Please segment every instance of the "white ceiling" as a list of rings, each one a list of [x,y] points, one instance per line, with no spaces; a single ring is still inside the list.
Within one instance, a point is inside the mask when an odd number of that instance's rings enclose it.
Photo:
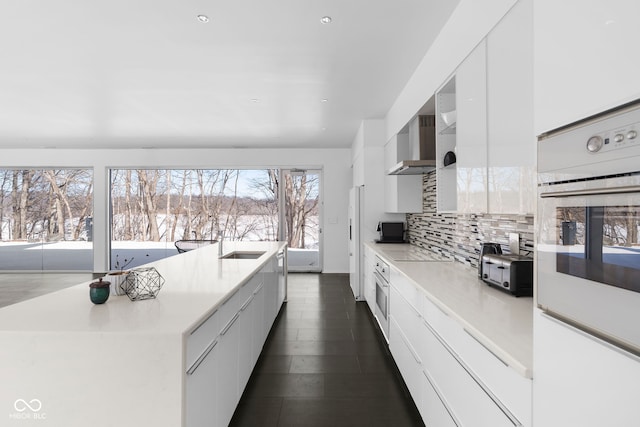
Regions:
[[[350,147],[361,119],[384,117],[458,1],[440,0],[240,0],[221,2],[196,0],[4,0],[0,13],[0,147],[122,148],[159,147]],[[198,14],[208,15],[211,22],[204,24],[195,19]],[[323,26],[319,19],[328,14],[334,21]]]

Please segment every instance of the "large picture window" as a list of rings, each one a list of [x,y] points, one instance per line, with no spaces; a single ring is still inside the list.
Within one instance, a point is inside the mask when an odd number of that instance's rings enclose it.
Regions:
[[[93,171],[89,169],[0,169],[0,270],[7,271],[51,270],[56,271],[91,271],[93,266],[92,226],[93,208]]]
[[[223,233],[226,240],[277,240],[278,232],[276,188],[276,170],[244,170],[218,169],[212,170],[190,169],[184,170],[129,169],[111,171],[111,268],[133,267],[178,253],[175,242],[182,240],[216,240],[219,233]]]
[[[277,169],[245,170],[240,169],[113,169],[111,175],[111,269],[131,268],[179,253],[175,243],[182,240],[215,241],[222,232],[225,240],[270,241],[285,239],[296,252],[292,258],[303,269],[319,269],[318,255],[319,221],[319,174],[308,174],[304,171],[282,173]],[[284,197],[284,203],[278,203],[279,197]],[[284,186],[278,185],[282,178]]]

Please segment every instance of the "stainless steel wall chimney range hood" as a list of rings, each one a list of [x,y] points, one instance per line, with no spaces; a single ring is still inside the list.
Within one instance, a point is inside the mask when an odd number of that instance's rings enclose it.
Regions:
[[[436,166],[435,145],[435,116],[431,115],[422,115],[416,117],[409,125],[409,146],[410,158],[401,161],[387,171],[387,175],[412,175],[423,174],[435,170]]]

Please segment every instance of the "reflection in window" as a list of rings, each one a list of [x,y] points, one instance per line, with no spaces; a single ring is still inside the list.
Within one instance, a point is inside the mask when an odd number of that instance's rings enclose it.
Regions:
[[[0,169],[0,270],[92,270],[93,262],[92,258],[93,172],[89,169]]]
[[[589,206],[585,207],[562,207],[557,209],[558,237],[556,264],[558,272],[640,292],[640,244],[638,240],[640,224],[640,208],[636,206]]]

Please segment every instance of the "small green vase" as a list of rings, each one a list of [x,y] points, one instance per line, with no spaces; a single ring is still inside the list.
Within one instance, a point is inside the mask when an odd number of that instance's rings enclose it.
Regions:
[[[95,304],[101,304],[105,303],[108,299],[110,295],[110,282],[104,281],[100,278],[98,282],[94,282],[90,284],[90,300]]]

